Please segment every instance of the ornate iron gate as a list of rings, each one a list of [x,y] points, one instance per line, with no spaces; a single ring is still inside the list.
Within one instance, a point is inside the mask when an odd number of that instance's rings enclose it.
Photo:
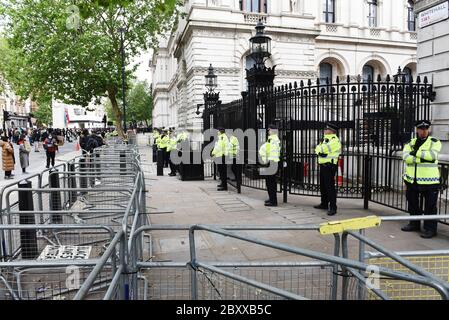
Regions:
[[[258,134],[258,139],[264,141],[266,137],[266,129],[270,123],[276,123],[280,128],[280,137],[282,141],[282,158],[288,165],[279,172],[279,191],[284,193],[284,201],[287,193],[314,196],[319,196],[319,169],[314,149],[321,138],[326,123],[330,122],[339,126],[339,134],[342,144],[342,153],[338,165],[338,196],[349,198],[364,198],[366,207],[372,196],[372,187],[376,186],[375,192],[392,189],[392,172],[396,170],[397,163],[391,159],[396,151],[402,150],[403,144],[411,138],[414,131],[414,122],[419,119],[430,119],[430,101],[433,95],[432,87],[425,77],[423,82],[419,77],[413,83],[411,79],[387,76],[383,81],[379,76],[376,81],[358,79],[353,81],[348,77],[342,82],[338,77],[334,83],[328,80],[324,83],[318,80],[314,83],[310,80],[274,88],[267,82],[256,85],[250,85],[248,92],[242,93],[242,99],[226,104],[221,104],[218,98],[212,103],[206,99],[206,107],[204,111],[205,129],[221,127],[229,129],[262,129],[263,133]],[[265,189],[265,182],[258,176],[257,166],[244,163],[242,185],[251,188]],[[375,202],[383,203],[376,196]]]

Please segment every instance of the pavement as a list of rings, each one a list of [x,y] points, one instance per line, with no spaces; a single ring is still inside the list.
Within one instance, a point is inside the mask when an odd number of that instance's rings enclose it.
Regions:
[[[319,202],[319,198],[289,195],[288,203],[281,203],[277,208],[268,208],[263,205],[267,195],[265,191],[242,187],[242,193],[238,194],[231,188],[225,192],[216,191],[217,182],[212,179],[203,181],[182,181],[177,177],[169,177],[167,168],[162,176],[156,176],[155,165],[151,163],[151,150],[148,145],[148,136],[138,135],[138,141],[143,159],[148,192],[147,201],[149,218],[152,225],[169,224],[187,225],[192,224],[232,225],[284,225],[315,224],[338,220],[375,215],[380,216],[407,215],[403,212],[372,203],[369,210],[363,210],[363,199],[338,199],[339,210],[336,216],[330,217],[323,211],[312,208]],[[205,232],[198,232],[196,238],[199,258],[208,261],[306,261],[310,259],[285,252]],[[449,226],[440,225],[438,236],[432,239],[422,239],[418,233],[404,233],[400,229],[404,222],[383,222],[380,227],[366,230],[366,236],[390,250],[399,251],[432,250],[449,249]],[[315,231],[245,231],[240,233],[262,239],[275,241],[301,248],[333,254],[334,236],[324,236]],[[151,236],[152,256],[153,261],[186,262],[189,257],[188,234],[184,231],[152,231]],[[358,242],[352,239],[349,243],[351,257],[358,258]],[[376,251],[367,246],[366,251]],[[278,200],[282,199],[280,194]]]

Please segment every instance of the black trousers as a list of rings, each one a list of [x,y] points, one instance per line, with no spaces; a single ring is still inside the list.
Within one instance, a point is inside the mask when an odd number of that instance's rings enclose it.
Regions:
[[[47,167],[49,167],[51,162],[52,167],[53,166],[55,165],[55,152],[48,152],[47,150],[46,154],[47,160]]]
[[[270,203],[276,205],[278,204],[277,199],[277,172],[279,171],[279,167],[278,167],[275,174],[265,176],[265,180],[268,194]]]
[[[169,162],[170,172],[171,170],[170,174],[176,174],[177,169],[177,165],[176,165],[171,161],[171,157],[170,152],[168,152]]]
[[[324,165],[320,165],[320,183],[321,201],[321,205],[326,206],[333,210],[337,210],[337,206],[336,201],[337,195],[335,183],[335,177],[337,170],[337,165],[331,164],[326,164]]]
[[[408,212],[412,215],[433,215],[437,214],[437,206],[439,187],[438,185],[426,186],[421,186],[413,184],[407,184],[406,196],[408,204]],[[424,222],[424,229],[430,231],[437,232],[437,220],[428,220]],[[424,201],[424,212],[422,212],[420,204],[420,198],[423,197]],[[410,223],[416,226],[420,226],[420,221],[411,221]]]
[[[241,183],[242,173],[242,166],[241,164],[237,164],[237,159],[233,159],[233,163],[231,166],[231,170],[234,175],[236,182],[237,183]]]
[[[220,186],[223,188],[227,189],[227,163],[226,165],[224,160],[223,158],[222,164],[217,164],[217,167],[219,175],[220,181],[221,181]]]
[[[167,150],[166,148],[162,150],[164,150],[164,166],[166,169],[169,165],[170,159],[170,154]]]

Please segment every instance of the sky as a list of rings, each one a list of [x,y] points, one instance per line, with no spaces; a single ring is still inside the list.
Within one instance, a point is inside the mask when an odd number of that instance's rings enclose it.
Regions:
[[[137,80],[142,81],[146,80],[150,85],[152,81],[150,69],[149,64],[151,57],[151,52],[144,52],[146,53],[142,53],[142,55],[133,62],[133,65],[136,65],[137,63],[141,63],[140,64],[135,74],[137,78]]]

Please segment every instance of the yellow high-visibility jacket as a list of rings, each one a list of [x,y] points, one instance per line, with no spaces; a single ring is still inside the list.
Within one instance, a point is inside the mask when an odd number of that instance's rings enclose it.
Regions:
[[[405,181],[411,184],[415,183],[421,185],[431,185],[440,183],[440,172],[438,166],[438,159],[442,146],[441,142],[436,138],[429,136],[416,152],[416,154],[414,153],[414,149],[417,139],[415,138],[405,145],[403,151],[403,158],[406,168],[405,167],[404,181]]]
[[[315,148],[315,152],[318,156],[318,164],[324,164],[328,163],[337,164],[341,151],[341,144],[339,139],[336,134],[325,134],[322,142]]]
[[[265,164],[269,162],[270,161],[279,162],[280,160],[280,141],[277,135],[273,134],[268,137],[268,141],[263,144],[260,148],[259,151],[259,155],[263,164]]]

